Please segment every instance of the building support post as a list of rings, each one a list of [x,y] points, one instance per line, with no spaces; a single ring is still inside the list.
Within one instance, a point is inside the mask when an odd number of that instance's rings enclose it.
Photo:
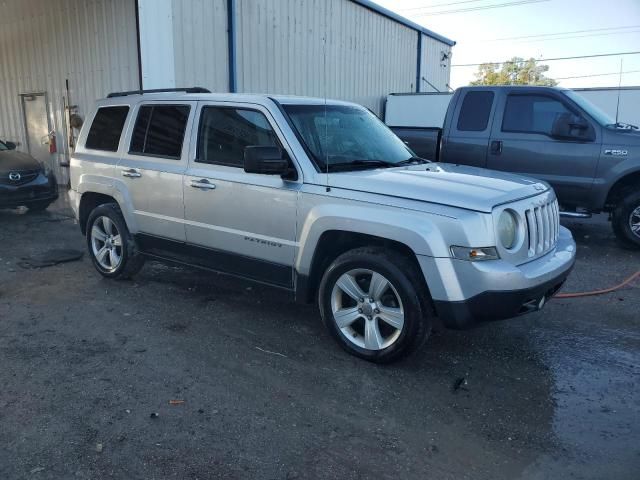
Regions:
[[[172,0],[137,0],[139,56],[141,83],[141,89],[170,88],[176,88],[175,73],[175,58],[173,32],[173,23]]]
[[[422,58],[423,35],[419,30],[417,33],[417,55],[416,76],[416,80],[415,90],[418,94],[421,90],[422,72],[421,74]]]
[[[233,93],[237,92],[236,49],[236,0],[227,0],[227,22],[228,44],[228,63],[229,81],[228,79],[229,92]]]

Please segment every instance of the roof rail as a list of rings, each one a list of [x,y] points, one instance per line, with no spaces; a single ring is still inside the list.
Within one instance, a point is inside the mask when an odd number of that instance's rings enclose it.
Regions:
[[[205,88],[201,87],[188,87],[184,88],[175,88],[157,89],[137,90],[118,92],[113,92],[108,94],[106,98],[112,98],[133,95],[139,95],[149,93],[179,92],[192,93],[211,93],[211,91]]]

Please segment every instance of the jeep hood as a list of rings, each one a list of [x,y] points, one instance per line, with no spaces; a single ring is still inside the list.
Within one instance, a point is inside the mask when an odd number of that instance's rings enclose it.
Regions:
[[[366,192],[452,206],[465,209],[490,213],[495,206],[537,195],[550,189],[548,184],[531,178],[474,167],[441,163],[433,163],[414,166],[344,172],[330,174],[329,182],[332,187]]]

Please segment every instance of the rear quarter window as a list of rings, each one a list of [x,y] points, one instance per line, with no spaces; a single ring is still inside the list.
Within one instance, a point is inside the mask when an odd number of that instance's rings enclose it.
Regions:
[[[487,127],[493,103],[494,93],[489,91],[470,91],[465,96],[459,114],[457,129],[460,131],[484,131]]]
[[[112,107],[100,107],[97,111],[87,137],[85,144],[85,148],[90,149],[117,152],[119,143],[122,132],[129,110],[129,106],[114,106]]]

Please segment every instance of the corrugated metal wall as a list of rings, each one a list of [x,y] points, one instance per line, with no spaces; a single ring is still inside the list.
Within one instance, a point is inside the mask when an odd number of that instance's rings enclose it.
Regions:
[[[202,86],[216,92],[228,92],[228,67],[227,4],[227,0],[173,0],[173,11],[174,21],[173,28],[176,86]]]
[[[437,90],[421,79],[420,88],[419,92],[428,92],[439,91],[444,92],[448,91],[448,86],[450,79],[450,64],[451,66],[450,56],[452,47],[426,35],[422,34],[422,48],[421,71],[421,76],[430,82]],[[442,60],[443,53],[449,55],[448,59]]]
[[[340,0],[237,0],[238,90],[246,92],[265,92],[337,98],[358,102],[380,113],[384,96],[393,91],[415,91],[417,52],[417,34],[415,30],[384,17],[350,1]],[[324,57],[323,38],[327,35],[326,63]]]
[[[84,118],[96,99],[104,96],[111,91],[138,88],[137,44],[134,0],[5,0],[0,3],[0,138],[20,142],[19,150],[27,150],[23,118],[19,97],[20,93],[46,92],[51,125],[57,134],[58,155],[52,155],[52,163],[58,174],[59,181],[65,182],[67,171],[59,167],[59,162],[65,158],[67,136],[63,98],[65,94],[65,79],[69,79],[72,103],[78,105],[80,115]]]

